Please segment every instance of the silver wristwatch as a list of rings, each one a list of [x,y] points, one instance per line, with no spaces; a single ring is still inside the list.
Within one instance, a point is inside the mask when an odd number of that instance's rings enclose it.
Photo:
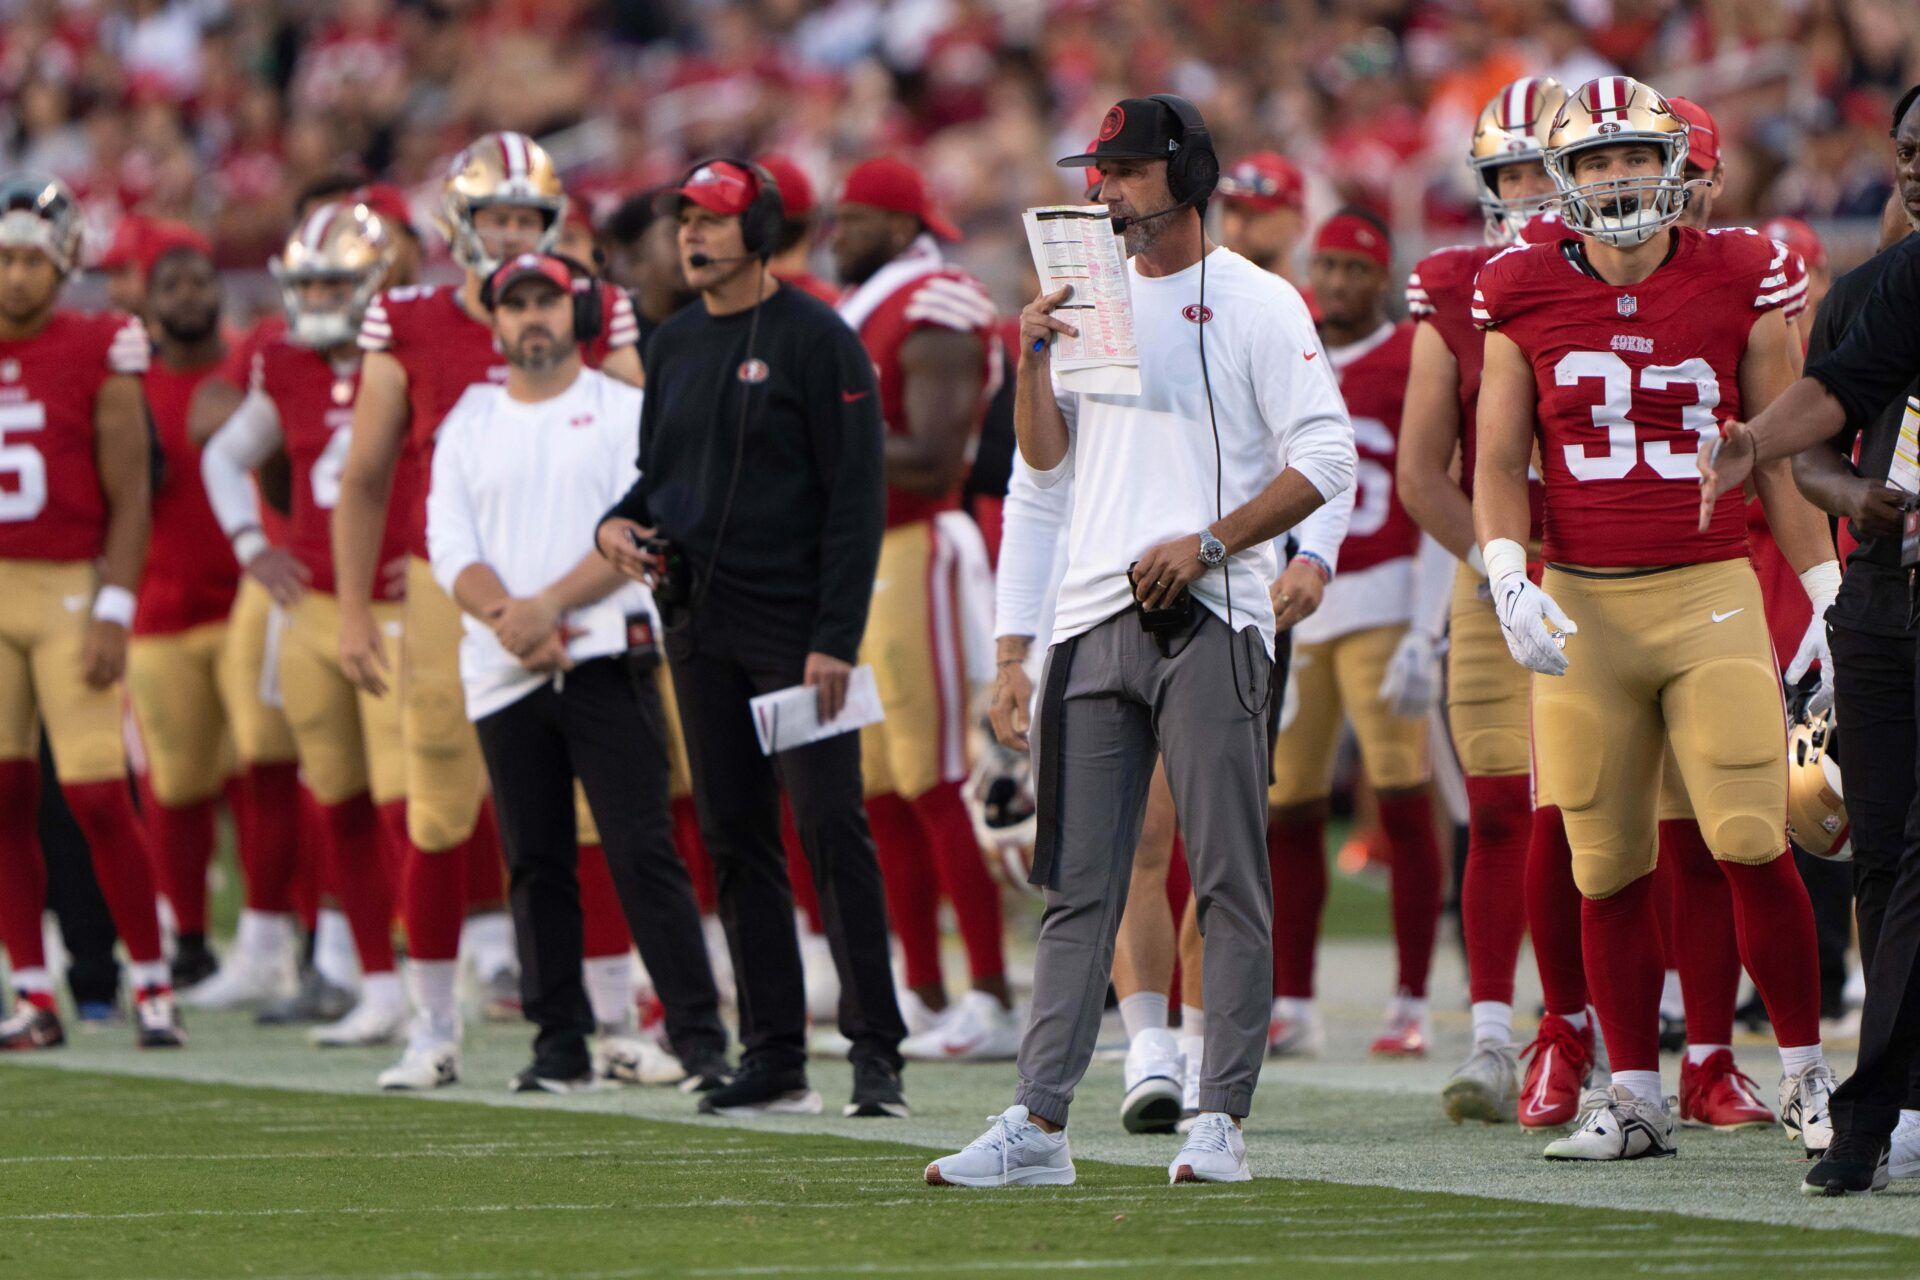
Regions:
[[[1216,568],[1223,564],[1226,558],[1226,547],[1209,529],[1200,532],[1200,545],[1198,557],[1202,565],[1209,569]]]

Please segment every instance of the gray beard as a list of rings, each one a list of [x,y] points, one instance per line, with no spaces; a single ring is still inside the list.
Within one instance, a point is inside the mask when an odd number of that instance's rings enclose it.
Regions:
[[[1130,256],[1138,255],[1150,249],[1166,233],[1174,218],[1157,218],[1151,221],[1137,222],[1129,225],[1123,235],[1125,246]]]

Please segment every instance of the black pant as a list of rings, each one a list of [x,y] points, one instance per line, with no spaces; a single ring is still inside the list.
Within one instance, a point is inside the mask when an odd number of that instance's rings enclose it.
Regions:
[[[802,683],[811,618],[744,617],[714,596],[695,617],[668,631],[667,648],[688,753],[701,829],[715,868],[719,910],[736,975],[743,1057],[777,1069],[802,1067],[805,1056],[806,1001],[780,826],[779,791],[784,783],[818,892],[827,937],[841,981],[839,1028],[852,1042],[850,1058],[900,1065],[898,1045],[905,1033],[894,989],[882,884],[863,801],[859,734],[844,734],[784,753],[774,762],[761,752],[748,705],[751,697]]]
[[[622,910],[666,1012],[665,1025],[672,1050],[692,1069],[725,1052],[726,1038],[689,878],[672,841],[664,712],[650,674],[630,672],[625,658],[590,659],[566,674],[559,690],[550,682],[476,723],[506,854],[525,1014],[536,1024],[535,1055],[544,1070],[577,1075],[588,1069],[586,1038],[595,1024],[582,979],[583,932],[577,875],[577,838],[573,784],[578,776],[599,831]]]
[[[1920,1106],[1920,827],[1920,802],[1916,802],[1916,654],[1914,641],[1829,626],[1835,664],[1839,759],[1851,828],[1857,918],[1867,989],[1856,1070],[1835,1094],[1834,1119],[1843,1130],[1890,1134],[1902,1106]]]
[[[38,834],[46,870],[46,906],[54,912],[69,959],[67,982],[76,1003],[114,1003],[121,973],[114,952],[118,936],[96,879],[88,843],[64,802],[49,749],[43,739],[40,755],[40,790]]]

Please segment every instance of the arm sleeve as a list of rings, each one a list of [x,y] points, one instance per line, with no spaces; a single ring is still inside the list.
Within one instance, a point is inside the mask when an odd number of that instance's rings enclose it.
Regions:
[[[1452,586],[1458,562],[1447,549],[1431,537],[1423,534],[1414,559],[1413,595],[1410,622],[1412,628],[1437,639],[1446,631],[1451,604]]]
[[[1001,550],[995,581],[995,636],[1036,636],[1047,593],[1053,586],[1053,571],[1070,512],[1071,486],[1063,483],[1043,488],[1036,483],[1034,470],[1017,456],[1002,512]]]
[[[857,337],[845,327],[827,337],[832,346],[825,359],[810,360],[805,391],[816,466],[825,487],[827,506],[821,526],[819,597],[809,649],[854,662],[866,626],[885,523],[883,429],[873,366]]]
[[[261,523],[257,493],[249,474],[276,451],[283,439],[277,410],[272,400],[258,388],[250,392],[204,447],[201,458],[202,479],[213,514],[230,540],[247,528],[259,528]]]
[[[469,499],[464,454],[464,419],[451,415],[440,431],[431,466],[431,480],[427,504],[427,540],[432,574],[449,598],[453,598],[455,581],[466,567],[486,559]]]
[[[1356,460],[1353,434],[1346,407],[1318,338],[1303,306],[1295,295],[1284,309],[1274,309],[1275,327],[1256,331],[1257,349],[1249,353],[1248,367],[1253,370],[1255,397],[1263,417],[1280,444],[1280,466],[1298,471],[1329,501],[1351,486]],[[1301,352],[1315,352],[1315,359],[1303,359]]]
[[[1849,425],[1857,428],[1872,420],[1887,404],[1903,394],[1920,373],[1920,324],[1913,318],[1920,314],[1920,236],[1910,236],[1904,241],[1846,333],[1833,350],[1807,364],[1806,375],[1820,382],[1845,410]]]
[[[1356,486],[1349,484],[1302,520],[1291,533],[1297,552],[1309,552],[1324,561],[1330,574],[1337,572],[1339,551],[1346,538],[1356,497]],[[1275,542],[1276,555],[1283,568],[1289,558],[1285,546],[1287,534]]]

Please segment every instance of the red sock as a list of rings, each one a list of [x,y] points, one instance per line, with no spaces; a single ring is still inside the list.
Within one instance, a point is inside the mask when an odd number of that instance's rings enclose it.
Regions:
[[[1512,1004],[1518,954],[1525,927],[1524,880],[1530,820],[1530,782],[1526,776],[1472,777],[1464,779],[1470,808],[1469,845],[1461,894],[1463,927],[1469,972],[1470,1000]]]
[[[37,763],[32,760],[0,761],[0,944],[6,947],[11,970],[46,967],[42,936],[42,918],[45,906],[46,880],[45,865],[37,834],[39,784]]]
[[[1563,815],[1558,807],[1549,806],[1534,810],[1528,849],[1525,890],[1528,928],[1543,989],[1543,1000],[1546,1010],[1562,1017],[1584,1013],[1590,1001],[1582,945],[1582,898],[1573,877]]]
[[[889,921],[903,952],[906,987],[919,988],[942,985],[937,884],[925,835],[907,803],[894,795],[869,798],[867,807],[883,879]]]
[[[810,933],[824,934],[824,926],[817,888],[812,876],[811,865],[807,858],[793,818],[790,804],[783,795],[781,806],[781,836],[786,856],[792,896],[797,909],[805,915]]]
[[[1713,857],[1693,818],[1659,822],[1660,861],[1670,868],[1672,902],[1668,940],[1672,964],[1679,972],[1684,1000],[1688,1042],[1701,1045],[1731,1045],[1741,969],[1731,886]]]
[[[580,844],[578,854],[577,875],[583,922],[583,956],[588,959],[623,955],[632,947],[632,939],[613,882],[603,846],[596,844]]]
[[[1652,943],[1658,906],[1651,877],[1643,876],[1609,898],[1583,900],[1583,942],[1592,997],[1613,1071],[1658,1070],[1658,1048],[1659,1002],[1663,971],[1657,947]]]
[[[1310,816],[1270,822],[1267,829],[1267,851],[1273,891],[1273,980],[1275,997],[1311,998],[1314,993],[1315,960],[1322,913],[1327,893],[1327,858],[1325,844],[1325,821],[1321,806],[1314,806]]]
[[[1424,789],[1415,792],[1377,796],[1377,806],[1381,824],[1391,849],[1391,907],[1399,967],[1398,990],[1406,995],[1425,997],[1442,902],[1442,862],[1435,834],[1430,794]]]
[[[396,967],[392,943],[393,893],[387,874],[378,817],[366,792],[340,803],[323,807],[328,865],[326,876],[349,923],[363,973],[389,973]]]
[[[136,965],[162,961],[159,923],[155,903],[155,887],[144,835],[124,777],[95,782],[65,785],[62,789],[68,806],[89,844],[96,875],[115,927]]]
[[[504,910],[507,892],[504,855],[491,800],[482,801],[474,831],[462,849],[465,893],[464,904],[467,914]]]
[[[1656,916],[1656,936],[1663,967],[1668,972],[1679,968],[1674,942],[1676,904],[1679,892],[1676,873],[1672,861],[1663,856],[1658,859],[1651,875],[1657,907]]]
[[[405,883],[405,871],[410,843],[407,830],[406,801],[402,799],[389,801],[376,807],[382,840],[381,846],[386,862],[389,883],[396,886]]]
[[[214,801],[204,800],[174,807],[153,802],[146,813],[149,848],[154,855],[159,881],[173,908],[178,929],[183,933],[205,934],[207,914],[207,874],[213,851],[215,819]]]
[[[701,914],[713,914],[717,904],[717,892],[711,860],[705,849],[699,826],[694,802],[690,795],[672,800],[673,833],[676,849],[687,869]],[[795,885],[796,898],[799,888]]]
[[[402,896],[402,904],[410,958],[424,961],[457,959],[460,934],[465,915],[466,895],[466,845],[431,854],[409,844]]]
[[[1720,861],[1718,865],[1730,884],[1740,956],[1766,1006],[1778,1047],[1793,1048],[1819,1044],[1820,998],[1816,932],[1809,896],[1791,856],[1785,854],[1761,866]]]
[[[290,908],[310,935],[315,926],[327,859],[323,838],[324,822],[321,807],[303,784],[298,791],[300,837],[297,843],[296,863],[289,889]],[[386,869],[389,886],[401,884],[400,863],[396,858]]]
[[[976,982],[1005,976],[1003,945],[1004,923],[1000,890],[990,874],[974,834],[958,782],[939,785],[912,801],[913,812],[931,843],[939,885],[953,907],[959,931],[968,956],[970,977]]]
[[[300,864],[301,794],[296,764],[255,764],[244,769],[236,791],[243,799],[234,809],[237,829],[237,850],[245,880],[246,905],[254,910],[277,914],[292,910],[293,888]]]

